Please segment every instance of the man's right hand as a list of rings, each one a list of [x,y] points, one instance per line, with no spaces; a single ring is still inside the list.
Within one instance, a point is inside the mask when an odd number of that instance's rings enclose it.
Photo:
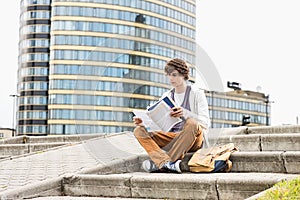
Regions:
[[[170,116],[175,117],[182,117],[183,115],[183,109],[180,107],[174,107],[171,109]]]
[[[136,126],[141,125],[143,122],[141,118],[137,117],[133,117],[133,121]]]

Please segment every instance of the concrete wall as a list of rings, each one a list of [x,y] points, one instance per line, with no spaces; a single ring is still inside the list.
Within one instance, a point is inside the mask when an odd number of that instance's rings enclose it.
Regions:
[[[13,137],[13,130],[12,129],[4,128],[0,128],[0,140],[3,139],[5,139]]]

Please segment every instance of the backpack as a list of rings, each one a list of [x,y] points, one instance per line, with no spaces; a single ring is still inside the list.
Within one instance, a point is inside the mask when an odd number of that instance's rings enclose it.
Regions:
[[[232,167],[232,163],[229,159],[232,152],[238,151],[238,150],[233,143],[230,143],[226,144],[213,147],[200,149],[196,151],[188,162],[188,165],[190,169],[190,172],[228,172],[230,171]]]

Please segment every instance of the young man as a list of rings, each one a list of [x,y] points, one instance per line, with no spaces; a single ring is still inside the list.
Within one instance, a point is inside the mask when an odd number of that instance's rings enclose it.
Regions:
[[[139,118],[134,117],[133,121],[136,126],[133,133],[139,142],[147,152],[151,160],[145,160],[142,165],[143,169],[148,172],[163,171],[181,173],[180,164],[186,153],[195,151],[201,148],[203,140],[203,131],[206,131],[209,126],[210,121],[207,101],[203,90],[187,83],[189,76],[189,69],[186,63],[182,59],[175,58],[166,63],[165,71],[173,88],[167,92],[163,94],[161,98],[168,96],[172,98],[178,106],[170,109],[170,115],[173,117],[179,117],[183,119],[183,121],[177,124],[168,132],[158,131],[148,132],[144,126],[142,120]]]

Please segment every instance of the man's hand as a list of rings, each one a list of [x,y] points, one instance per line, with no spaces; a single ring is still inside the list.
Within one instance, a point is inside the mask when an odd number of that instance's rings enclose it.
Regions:
[[[180,107],[173,107],[171,110],[170,115],[173,117],[182,117],[183,115],[183,109]]]
[[[141,125],[143,123],[142,119],[137,117],[133,117],[133,121],[136,126]]]

